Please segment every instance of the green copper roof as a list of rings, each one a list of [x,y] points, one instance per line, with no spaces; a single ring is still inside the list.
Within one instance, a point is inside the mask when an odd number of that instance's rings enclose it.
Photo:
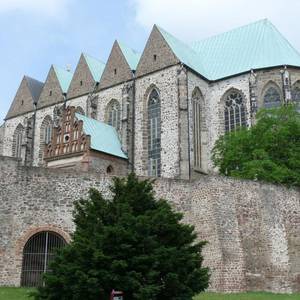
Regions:
[[[117,41],[120,48],[123,54],[131,69],[132,70],[136,70],[136,68],[138,64],[139,60],[141,56],[141,54],[134,50],[128,47],[124,44],[118,41]]]
[[[83,121],[83,129],[86,135],[90,135],[91,139],[91,147],[92,149],[122,158],[127,159],[127,157],[122,150],[120,141],[117,133],[115,128],[109,125],[87,117],[83,115],[76,113],[75,115],[77,119]]]
[[[67,93],[67,91],[71,82],[73,74],[73,73],[62,68],[55,66],[53,66],[55,72],[61,87],[63,93]]]
[[[90,70],[95,81],[98,82],[99,82],[102,74],[105,67],[105,65],[104,63],[89,55],[85,54],[83,54],[83,55]]]
[[[249,71],[252,69],[257,69],[287,65],[300,67],[300,55],[277,29],[273,24],[266,19],[253,23],[249,24],[216,36],[200,41],[191,43],[190,45],[185,44],[159,28],[160,31],[178,59],[197,72],[210,80],[216,80]]]

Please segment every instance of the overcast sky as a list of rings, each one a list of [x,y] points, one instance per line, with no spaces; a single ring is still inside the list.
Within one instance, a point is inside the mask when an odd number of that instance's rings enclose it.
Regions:
[[[137,50],[142,51],[153,24],[157,24],[184,41],[198,40],[260,19],[267,18],[277,27],[296,48],[300,51],[300,22],[299,18],[300,0],[163,0],[20,0],[0,0],[0,83],[0,122],[4,118],[24,74],[35,78],[44,81],[51,65],[55,64],[64,67],[70,64],[74,71],[81,52],[86,52],[106,62],[114,40],[119,39]]]

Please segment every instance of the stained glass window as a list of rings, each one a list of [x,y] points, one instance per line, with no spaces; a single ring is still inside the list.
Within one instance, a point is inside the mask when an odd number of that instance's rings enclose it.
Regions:
[[[108,104],[107,113],[107,123],[112,126],[118,131],[120,130],[120,105],[118,101],[117,100],[113,100]]]
[[[278,89],[272,86],[266,90],[266,91],[264,95],[264,107],[267,108],[272,108],[279,107],[281,104],[281,97],[279,92]]]
[[[224,118],[225,116],[225,131],[227,132],[234,131],[243,126],[246,126],[246,110],[243,97],[238,91],[233,91],[229,93],[225,99]]]
[[[161,175],[161,109],[159,96],[158,92],[154,89],[151,93],[149,97],[148,104],[148,175],[158,177]]]

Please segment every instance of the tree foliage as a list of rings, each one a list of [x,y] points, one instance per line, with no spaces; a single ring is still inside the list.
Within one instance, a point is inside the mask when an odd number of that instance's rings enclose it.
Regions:
[[[300,114],[292,104],[275,109],[264,109],[258,112],[257,117],[257,123],[249,129],[243,128],[235,132],[228,133],[218,139],[213,150],[212,158],[215,166],[219,168],[221,174],[241,178],[266,181],[268,182],[284,184],[291,186],[300,186]]]
[[[111,188],[112,194],[112,200],[105,199],[101,193],[94,189],[90,190],[88,199],[78,201],[75,206],[74,217],[76,229],[73,235],[72,242],[58,253],[51,266],[52,272],[45,275],[44,285],[38,289],[35,299],[62,300],[107,300],[112,289],[124,291],[126,299],[152,300],[157,299],[192,299],[193,295],[202,291],[208,287],[209,273],[207,268],[202,267],[202,259],[201,251],[206,242],[196,242],[196,234],[192,226],[183,224],[181,214],[173,212],[169,204],[164,200],[155,200],[151,181],[145,180],[140,182],[135,175],[130,175],[124,179],[116,178]]]

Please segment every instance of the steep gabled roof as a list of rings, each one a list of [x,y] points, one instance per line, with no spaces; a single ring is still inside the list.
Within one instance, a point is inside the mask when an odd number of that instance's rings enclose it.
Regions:
[[[29,90],[30,90],[33,100],[35,104],[37,103],[41,93],[42,89],[44,85],[45,84],[41,82],[28,76],[24,76],[27,82]]]
[[[67,91],[71,82],[73,74],[73,73],[62,68],[57,66],[53,66],[53,68],[54,70],[60,85],[63,92],[63,93],[67,93]]]
[[[117,133],[114,127],[99,121],[92,119],[80,114],[76,113],[75,115],[77,119],[83,121],[83,130],[85,134],[91,136],[91,149],[102,152],[122,158],[127,159],[127,157],[122,150],[121,144]]]
[[[194,42],[189,45],[179,40],[161,28],[158,27],[160,31],[176,56],[182,62],[209,80],[217,80],[250,71],[252,69],[259,69],[287,65],[300,67],[300,55],[270,21],[264,19],[206,39],[198,42]]]
[[[125,45],[125,44],[119,41],[117,41],[118,44],[125,58],[131,69],[132,70],[136,70],[136,68],[138,64],[139,60],[141,56],[141,54]]]
[[[197,72],[203,76],[207,78],[209,78],[209,73],[206,69],[198,53],[192,48],[169,33],[160,27],[156,25],[155,25],[166,41],[178,59],[179,60],[183,63]]]
[[[105,67],[105,63],[87,54],[83,53],[83,55],[90,70],[93,77],[96,82],[99,82]]]

